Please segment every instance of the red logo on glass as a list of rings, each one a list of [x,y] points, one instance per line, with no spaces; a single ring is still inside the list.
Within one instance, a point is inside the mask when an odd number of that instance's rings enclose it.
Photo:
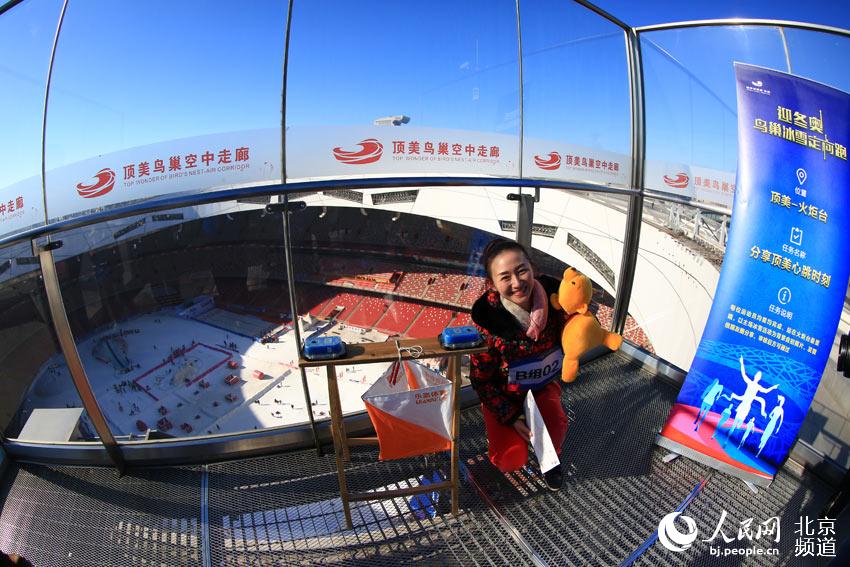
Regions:
[[[357,144],[361,149],[358,151],[347,151],[339,147],[333,148],[333,154],[336,159],[343,163],[357,165],[373,163],[377,161],[381,158],[383,150],[383,146],[377,139],[366,139]]]
[[[676,188],[686,188],[689,182],[689,178],[687,174],[680,172],[673,178],[666,175],[664,177],[664,182],[669,186]]]
[[[561,159],[560,155],[556,152],[550,152],[548,159],[545,159],[540,156],[534,156],[534,160],[536,165],[540,168],[544,170],[557,170],[561,163]]]
[[[104,168],[97,173],[94,177],[96,179],[95,183],[87,185],[82,183],[75,185],[79,195],[85,198],[95,198],[107,194],[114,188],[115,174],[110,168]]]

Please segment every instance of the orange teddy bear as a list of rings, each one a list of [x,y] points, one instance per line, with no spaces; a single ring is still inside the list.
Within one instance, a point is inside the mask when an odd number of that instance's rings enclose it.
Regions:
[[[593,347],[603,344],[614,352],[622,345],[622,336],[602,329],[594,315],[587,310],[592,296],[592,287],[589,278],[571,267],[565,270],[558,292],[550,295],[551,305],[558,310],[563,309],[568,317],[562,332],[561,339],[564,355],[564,359],[561,378],[563,382],[571,382],[575,380],[579,365],[579,357]]]

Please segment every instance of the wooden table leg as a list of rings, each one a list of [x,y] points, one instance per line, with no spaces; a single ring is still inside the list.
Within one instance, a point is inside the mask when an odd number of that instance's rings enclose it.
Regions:
[[[347,446],[343,438],[344,430],[342,426],[342,414],[337,382],[336,371],[334,367],[330,365],[326,367],[327,374],[332,430],[337,468],[340,493],[344,513],[348,529],[353,529],[346,478],[344,468],[344,448]]]
[[[336,368],[329,365],[327,366],[329,383],[328,384],[329,403],[332,411],[336,408],[337,415],[339,416],[339,420],[332,420],[332,426],[338,431],[342,449],[343,459],[346,463],[350,461],[350,457],[347,433],[345,428],[341,406],[341,400],[338,388],[338,382],[336,376]],[[333,384],[331,387],[331,374],[333,374]]]
[[[460,355],[453,355],[449,357],[447,373],[452,382],[452,394],[453,398],[452,417],[451,469],[451,511],[454,516],[458,516],[458,500],[459,478],[458,453],[460,417],[459,413],[460,397],[460,384],[461,380],[460,365]]]

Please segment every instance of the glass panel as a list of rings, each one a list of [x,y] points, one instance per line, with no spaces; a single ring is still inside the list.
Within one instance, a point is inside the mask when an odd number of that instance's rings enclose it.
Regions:
[[[306,421],[298,373],[293,370],[296,354],[292,339],[277,342],[280,336],[290,337],[289,305],[284,266],[282,221],[279,214],[266,214],[263,205],[231,201],[126,218],[59,234],[64,243],[57,260],[63,297],[81,358],[94,392],[118,440],[222,434],[287,424],[276,417],[269,418],[266,398],[291,390],[301,402],[297,422]]]
[[[850,90],[850,77],[843,66],[834,64],[850,56],[850,38],[810,31],[761,27],[730,27],[675,30],[642,34],[647,113],[647,187],[731,207],[737,163],[737,119],[733,61],[760,65],[810,78],[846,91]],[[658,355],[685,370],[689,368],[705,324],[719,276],[728,217],[660,201],[647,200],[630,310],[646,328]],[[850,398],[850,387],[835,369],[838,336],[818,391],[799,436],[846,467],[850,461],[850,428],[846,400]],[[847,332],[850,310],[845,306],[840,332]]]
[[[619,195],[545,188],[541,192],[540,202],[535,204],[532,246],[558,261],[546,270],[560,280],[566,266],[572,266],[589,277],[593,285],[591,308],[604,328],[610,328],[617,285],[620,274],[628,199]],[[638,343],[638,329],[630,317],[626,330],[626,337]]]
[[[482,248],[496,235],[514,236],[501,231],[499,221],[516,219],[516,204],[506,199],[509,188],[438,188],[329,191],[307,197],[308,209],[293,217],[298,310],[305,334],[339,335],[347,343],[382,342],[402,338],[436,337],[445,327],[470,324],[470,308],[485,288],[479,261]],[[390,365],[384,364],[339,367],[343,413],[365,410],[361,396]],[[322,369],[307,369],[317,419],[326,418],[329,413],[326,383]],[[486,216],[461,216],[458,211],[487,211]],[[443,361],[436,359],[421,361],[439,371]],[[461,369],[465,377],[468,371],[465,361]]]
[[[76,441],[93,440],[96,436],[92,425],[83,409],[55,335],[40,273],[38,258],[33,256],[30,242],[25,242],[0,249],[0,308],[4,316],[0,319],[0,415],[3,433],[6,437],[29,441]]]
[[[846,59],[850,54],[850,38],[833,34],[790,28],[782,28],[788,50],[791,69],[793,73],[828,85],[846,92],[850,92],[850,77],[843,65],[834,63]]]
[[[496,236],[515,238],[516,204],[506,198],[517,189],[486,187],[431,187],[418,189],[341,190],[306,196],[307,209],[293,217],[298,311],[307,336],[312,333],[340,335],[346,343],[381,342],[398,338],[435,337],[445,326],[469,324],[471,307],[486,289],[479,257],[485,245]],[[618,197],[581,194],[546,188],[536,206],[532,255],[538,272],[560,279],[568,262],[574,265],[594,280],[593,308],[604,324],[610,323],[615,285],[621,255],[626,201]],[[342,369],[343,411],[350,412],[364,409],[360,396],[389,365],[366,365]],[[314,408],[318,418],[328,415],[326,385],[320,370],[307,370],[317,404]]]
[[[281,101],[286,2],[252,2],[241,5],[199,2],[160,2],[126,5],[105,0],[68,4],[57,48],[49,100],[46,142],[46,182],[49,219],[55,220],[158,196],[281,182]]]
[[[841,466],[847,468],[850,464],[850,404],[850,384],[844,374],[837,371],[837,363],[840,337],[844,334],[850,334],[850,287],[848,287],[841,319],[824,373],[808,414],[801,427],[799,435],[801,439],[809,443],[824,454],[836,461]]]
[[[519,114],[516,15],[516,4],[509,0],[458,2],[443,0],[435,3],[339,2],[317,1],[294,3],[287,82],[287,178],[294,179],[388,175],[517,175]]]
[[[507,200],[508,188],[470,188],[447,187],[440,188],[325,191],[307,197],[308,209],[294,218],[294,244],[298,250],[295,261],[299,313],[315,327],[320,322],[335,323],[327,332],[348,331],[343,334],[345,342],[379,342],[398,337],[422,338],[436,336],[445,326],[467,324],[469,310],[484,288],[482,272],[478,264],[480,253],[486,243],[497,235],[513,238],[516,204]],[[482,216],[462,215],[459,211],[488,211]]]
[[[690,206],[654,199],[645,199],[643,212],[639,251],[629,311],[646,335],[651,352],[685,370],[689,369],[708,317],[718,280],[724,253],[729,222],[729,216],[704,211]]]
[[[630,98],[625,37],[622,29],[575,3],[547,0],[543,2],[526,2],[521,5],[523,53],[523,174],[527,177],[576,181],[628,187],[630,176]]]
[[[41,139],[45,90],[51,51],[62,2],[58,0],[41,2],[26,2],[11,9],[0,17],[0,113],[0,122],[3,126],[3,134],[0,138],[0,236],[45,224],[41,174]]]
[[[846,298],[840,323],[825,371],[809,412],[800,430],[800,437],[845,468],[850,466],[850,404],[850,382],[836,370],[839,336],[850,332],[850,293]],[[850,38],[823,33],[785,28],[784,32],[788,44],[791,67],[794,73],[829,85],[850,93],[850,78],[844,66],[834,62],[846,60],[850,53]]]
[[[644,69],[646,112],[646,136],[647,154],[645,187],[731,208],[734,191],[737,162],[737,121],[735,79],[733,61],[787,70],[781,35],[777,28],[753,27],[710,27],[654,32],[640,35]]]

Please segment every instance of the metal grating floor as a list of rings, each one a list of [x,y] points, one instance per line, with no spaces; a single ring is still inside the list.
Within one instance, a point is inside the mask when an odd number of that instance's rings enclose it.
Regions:
[[[34,566],[145,565],[200,565],[200,473],[188,468],[172,468],[129,472],[120,478],[113,469],[77,467],[56,467],[11,464],[3,484],[3,509],[0,518],[0,550],[23,554]]]
[[[678,555],[656,544],[635,560],[635,565],[756,565],[799,564],[794,553],[794,524],[800,516],[815,517],[831,492],[815,480],[801,481],[782,471],[769,489],[752,494],[743,483],[682,457],[665,464],[663,451],[652,444],[676,393],[618,354],[586,364],[575,383],[564,389],[571,422],[563,457],[567,473],[564,488],[556,494],[546,490],[534,467],[504,476],[488,463],[481,414],[477,407],[462,412],[461,451],[464,475],[458,518],[449,515],[447,492],[429,510],[408,498],[353,504],[354,530],[345,529],[332,453],[318,458],[314,449],[206,466],[133,470],[121,477],[106,469],[11,464],[3,483],[0,522],[0,550],[22,553],[37,566],[70,565],[208,565],[212,566],[309,565],[618,565],[654,533],[661,518],[677,507],[703,478],[712,477],[685,512],[695,519],[701,536],[715,531],[722,509],[727,511],[729,531],[750,516],[757,523],[772,516],[781,517],[780,557],[713,557],[704,543]],[[350,488],[357,491],[393,489],[448,475],[449,469],[445,455],[377,463],[374,448],[353,447],[347,473]]]
[[[493,512],[481,506],[477,494],[462,490],[460,505],[464,512],[456,519],[446,512],[448,498],[439,498],[433,514],[412,512],[409,498],[352,504],[353,530],[346,529],[338,491],[335,462],[331,454],[318,458],[313,450],[297,453],[209,466],[210,535],[213,565],[397,565],[413,563],[456,565],[485,565],[524,564],[527,560],[524,554],[511,549],[507,536],[491,529]],[[375,462],[375,449],[353,446],[346,477],[352,491],[396,489],[418,484],[421,476],[445,478],[449,470],[447,458],[416,458],[380,463]]]

